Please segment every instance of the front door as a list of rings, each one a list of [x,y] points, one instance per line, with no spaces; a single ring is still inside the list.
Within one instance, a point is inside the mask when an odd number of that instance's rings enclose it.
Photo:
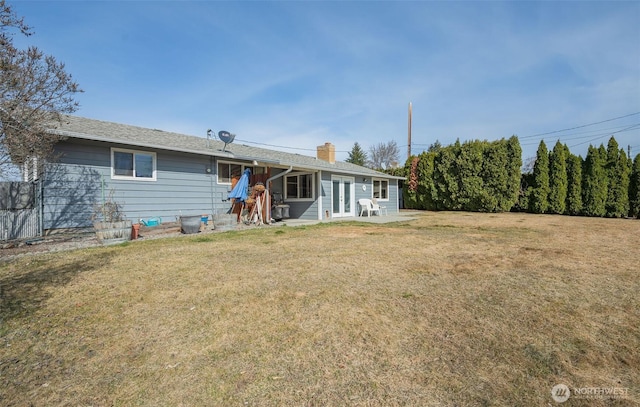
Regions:
[[[352,177],[332,176],[332,217],[340,217],[355,216],[355,207],[354,203],[355,189],[355,179]]]

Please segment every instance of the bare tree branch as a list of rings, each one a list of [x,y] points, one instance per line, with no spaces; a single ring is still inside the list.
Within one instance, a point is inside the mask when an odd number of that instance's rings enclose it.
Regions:
[[[18,18],[5,1],[0,0],[0,82],[0,176],[6,176],[15,165],[19,165],[32,158],[37,158],[39,163],[43,163],[51,157],[54,145],[60,138],[50,134],[46,130],[53,127],[62,120],[63,114],[73,113],[79,106],[74,98],[75,94],[82,91],[72,77],[65,70],[65,65],[34,47],[23,50],[17,49],[13,44],[13,33],[17,31],[24,35],[31,35],[30,27],[25,24],[22,18]]]
[[[387,143],[380,143],[370,147],[369,151],[368,166],[373,169],[382,169],[384,170],[396,167],[398,165],[399,155],[399,149],[395,141],[391,141]]]

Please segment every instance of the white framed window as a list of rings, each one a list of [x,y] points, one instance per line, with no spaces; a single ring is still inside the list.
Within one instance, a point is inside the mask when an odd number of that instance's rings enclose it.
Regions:
[[[302,173],[298,174],[290,175],[285,176],[285,200],[314,200],[314,190],[315,182],[313,174],[309,173]]]
[[[246,168],[250,168],[252,172],[252,175],[259,174],[267,174],[267,167],[255,167],[251,165],[246,165],[232,162],[218,161],[217,168],[217,184],[231,185],[234,178],[237,180],[240,178]]]
[[[224,162],[219,161],[217,167],[218,165],[218,175],[217,180],[218,184],[231,184],[233,178],[239,179],[242,174],[244,169],[242,165],[236,163]]]
[[[156,153],[151,152],[123,149],[111,148],[111,179],[154,181],[156,180]]]
[[[373,179],[372,197],[376,199],[386,201],[384,200],[389,200],[389,181],[381,179]]]

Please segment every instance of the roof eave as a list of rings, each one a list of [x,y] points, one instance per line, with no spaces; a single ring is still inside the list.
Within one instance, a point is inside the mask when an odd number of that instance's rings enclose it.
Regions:
[[[197,150],[175,147],[166,146],[150,143],[138,142],[140,141],[133,142],[117,138],[113,138],[86,134],[74,132],[57,130],[50,130],[49,132],[56,135],[73,138],[117,144],[125,145],[135,147],[142,147],[170,151],[174,151],[212,156],[217,157],[242,159],[229,151],[215,150]],[[243,158],[251,160],[256,158]]]
[[[365,168],[364,171],[360,171],[338,168],[328,168],[325,166],[317,166],[279,160],[275,160],[264,157],[256,156],[237,155],[230,151],[216,150],[197,150],[142,142],[125,140],[118,138],[107,137],[64,130],[54,129],[48,131],[53,134],[65,137],[123,145],[135,147],[141,147],[169,151],[173,151],[217,157],[247,161],[257,161],[262,164],[266,164],[276,166],[287,167],[292,166],[298,170],[323,171],[329,171],[352,175],[377,177],[401,180],[405,178],[382,173],[377,171]]]

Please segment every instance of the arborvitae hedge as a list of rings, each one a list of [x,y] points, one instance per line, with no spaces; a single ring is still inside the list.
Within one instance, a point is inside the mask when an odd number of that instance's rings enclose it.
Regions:
[[[606,172],[604,167],[605,165],[606,153],[603,159],[600,149],[590,146],[584,163],[583,176],[583,214],[590,216],[604,216],[606,213],[607,187],[608,182]]]
[[[507,140],[458,142],[450,146],[435,145],[428,151],[408,159],[404,169],[408,182],[403,192],[405,207],[430,210],[455,210],[497,212],[513,210],[543,213],[596,216],[635,216],[640,218],[640,155],[636,156],[632,164],[623,149],[619,149],[614,137],[609,141],[608,148],[590,146],[586,158],[571,154],[567,146],[556,142],[552,152],[548,151],[545,142],[541,141],[532,173],[521,173],[521,150],[518,138],[514,136]]]
[[[608,144],[607,151],[607,161],[605,166],[608,179],[608,185],[606,205],[606,216],[611,217],[623,217],[627,215],[629,211],[629,184],[630,170],[626,154],[623,149],[619,149],[615,138],[611,137]]]
[[[566,201],[568,189],[568,183],[565,152],[565,147],[558,141],[555,145],[550,155],[549,172],[549,205],[548,210],[550,213],[563,214],[566,208]]]
[[[569,215],[578,215],[582,213],[583,206],[582,195],[582,158],[573,154],[569,154],[567,158],[567,192],[565,213]]]
[[[519,188],[514,187],[520,184],[520,168],[522,164],[521,157],[522,151],[517,137],[513,136],[507,140],[503,139],[486,145],[483,154],[481,177],[483,181],[484,186],[482,207],[487,211],[496,212],[509,211],[517,201],[518,198]]]
[[[629,216],[636,217],[640,219],[640,153],[634,157],[629,189],[629,193],[630,207]]]
[[[533,171],[533,184],[530,190],[529,199],[529,210],[534,213],[546,213],[549,207],[549,195],[550,191],[549,182],[549,157],[547,148],[545,142],[541,141],[538,148]]]
[[[459,189],[458,176],[459,172],[457,166],[456,158],[460,152],[460,143],[456,142],[454,145],[441,149],[434,158],[434,194],[433,198],[437,205],[437,209],[444,210],[460,210],[461,206],[459,202]]]
[[[433,179],[435,154],[430,152],[426,153],[423,153],[418,163],[417,167],[419,176],[418,185],[418,203],[421,208],[431,210],[437,209],[433,200],[434,188]]]
[[[518,196],[520,179],[521,151],[517,137],[513,137],[508,140],[503,139],[495,142],[482,141],[458,142],[451,146],[438,148],[407,160],[406,171],[409,177],[410,184],[404,195],[405,206],[409,208],[437,210],[460,210],[494,212],[511,210]],[[417,174],[417,182],[413,182],[413,174]]]
[[[502,203],[501,209],[506,211],[515,206],[520,195],[521,173],[521,168],[523,164],[522,159],[522,150],[518,138],[515,136],[511,136],[506,142],[507,149],[508,182],[505,188],[505,198]]]

